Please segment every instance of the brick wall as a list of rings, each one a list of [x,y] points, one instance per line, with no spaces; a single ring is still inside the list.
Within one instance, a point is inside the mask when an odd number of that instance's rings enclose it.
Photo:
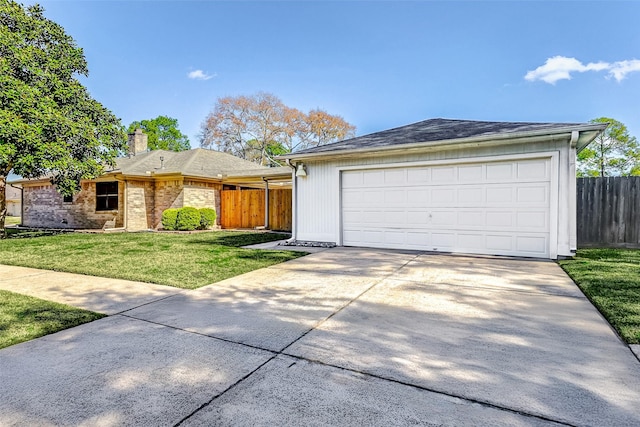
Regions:
[[[96,211],[95,181],[81,182],[81,192],[73,196],[73,203],[65,203],[62,197],[51,184],[29,185],[24,186],[24,199],[25,203],[23,225],[32,227],[102,229],[105,223],[116,218],[116,227],[124,227],[125,193],[126,188],[127,229],[131,231],[161,228],[161,213],[168,208],[179,208],[185,206],[215,208],[217,215],[216,223],[220,226],[220,196],[221,184],[190,180],[184,181],[180,178],[171,180],[129,180],[118,184],[118,210],[108,211]]]
[[[155,186],[153,181],[126,181],[126,206],[127,230],[131,231],[144,230],[154,228],[154,196]]]
[[[24,204],[22,224],[31,227],[96,229],[102,228],[106,221],[116,219],[116,227],[123,227],[123,208],[124,185],[119,182],[118,195],[119,210],[103,211],[96,211],[96,204],[95,181],[82,181],[81,186],[81,191],[73,196],[73,202],[65,203],[62,197],[51,184],[29,185],[24,185]]]
[[[197,208],[202,208],[206,207],[215,209],[217,216],[216,221],[217,225],[220,225],[220,191],[223,189],[221,184],[207,182],[193,181],[186,180],[184,186],[184,206],[189,206]]]
[[[183,207],[184,194],[183,193],[183,179],[177,180],[169,180],[157,181],[155,184],[155,207],[153,217],[153,228],[157,229],[161,227],[162,212],[166,209],[171,208],[179,208]]]

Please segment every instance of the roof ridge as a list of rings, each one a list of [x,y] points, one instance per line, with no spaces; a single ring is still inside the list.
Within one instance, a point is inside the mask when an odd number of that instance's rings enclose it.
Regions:
[[[127,160],[132,160],[131,165],[130,163],[129,167],[133,167],[136,166],[146,160],[146,158],[150,156],[153,150],[142,153],[138,155],[129,155],[125,157],[119,158],[126,161]],[[122,170],[122,167],[119,166],[118,169],[111,170],[113,171],[118,170]],[[116,159],[116,163],[117,161],[119,159]]]
[[[197,147],[196,149],[193,149],[187,150],[183,152],[177,153],[179,154],[186,153],[184,154],[188,153],[188,158],[186,162],[185,161],[181,167],[181,169],[184,171],[188,170],[189,166],[193,163],[199,152]]]

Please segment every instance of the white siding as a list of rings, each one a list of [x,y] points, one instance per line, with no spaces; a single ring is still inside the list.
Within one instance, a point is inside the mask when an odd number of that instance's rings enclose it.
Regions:
[[[558,153],[558,188],[550,189],[558,194],[558,229],[556,235],[550,236],[551,243],[556,242],[558,255],[571,255],[569,243],[571,229],[575,229],[575,218],[570,215],[571,207],[575,200],[571,200],[569,189],[571,185],[575,186],[575,177],[569,174],[569,158],[572,154],[567,139],[545,142],[452,150],[436,151],[379,157],[350,158],[342,160],[330,161],[304,162],[307,166],[307,177],[297,178],[296,223],[296,239],[301,240],[339,242],[340,236],[340,192],[339,171],[345,168],[361,166],[409,163],[413,164],[423,162],[427,165],[431,162],[498,156],[509,156],[543,152],[548,153],[553,152]]]

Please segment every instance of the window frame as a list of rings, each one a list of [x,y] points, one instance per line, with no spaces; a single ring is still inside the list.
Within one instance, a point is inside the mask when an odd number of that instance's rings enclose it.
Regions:
[[[95,192],[96,204],[95,208],[96,212],[103,212],[116,211],[118,210],[119,196],[119,185],[118,181],[105,181],[101,182],[96,182]],[[112,187],[115,183],[115,193]]]

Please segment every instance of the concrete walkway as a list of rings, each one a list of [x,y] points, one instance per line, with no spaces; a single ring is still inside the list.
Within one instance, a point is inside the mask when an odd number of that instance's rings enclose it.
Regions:
[[[233,278],[191,292],[139,284],[130,287],[144,295],[141,286],[149,286],[149,296],[139,295],[127,302],[127,283],[111,296],[120,302],[109,317],[0,351],[0,425],[463,425],[640,425],[640,362],[560,268],[553,262],[344,248],[335,248]],[[49,274],[35,271],[7,280],[11,267],[0,266],[0,287],[41,290],[69,301],[87,289],[102,288],[101,279],[69,275],[53,292],[48,285]]]

